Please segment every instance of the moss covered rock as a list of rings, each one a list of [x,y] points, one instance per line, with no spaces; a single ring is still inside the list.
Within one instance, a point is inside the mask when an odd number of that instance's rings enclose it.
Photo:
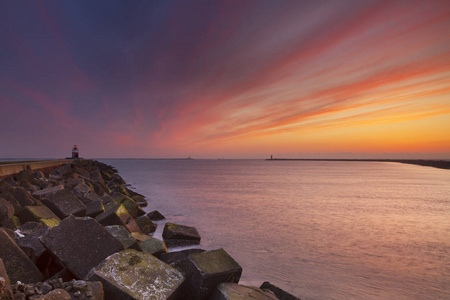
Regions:
[[[181,286],[185,278],[182,273],[154,257],[150,254],[136,251],[137,250],[129,249],[112,255],[106,259],[97,267],[91,270],[85,280],[93,280],[102,282],[105,294],[105,299],[115,300],[156,299],[178,299]]]

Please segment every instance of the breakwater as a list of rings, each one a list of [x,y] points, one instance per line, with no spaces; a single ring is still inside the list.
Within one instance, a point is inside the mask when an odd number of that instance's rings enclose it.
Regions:
[[[427,166],[436,168],[445,169],[450,169],[450,160],[410,160],[406,159],[402,160],[390,159],[300,159],[278,158],[265,159],[268,161],[332,161],[355,162],[387,162],[398,163],[411,164],[423,166]]]
[[[174,247],[199,245],[201,238],[197,230],[185,224],[175,224],[166,219],[160,212],[143,210],[150,205],[144,196],[131,190],[113,167],[91,160],[75,160],[45,168],[21,167],[19,172],[6,174],[0,182],[0,299],[196,299],[230,299],[235,295],[243,295],[247,298],[268,299],[298,299],[265,281],[260,287],[247,287],[238,284],[242,271],[241,266],[223,249],[207,251],[197,248],[179,251],[170,251]],[[151,237],[157,226],[164,226],[163,240]]]

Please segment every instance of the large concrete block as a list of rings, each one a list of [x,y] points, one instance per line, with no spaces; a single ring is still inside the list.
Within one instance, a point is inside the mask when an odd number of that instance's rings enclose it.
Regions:
[[[33,192],[33,196],[40,197],[45,197],[46,195],[54,193],[60,190],[64,189],[64,185],[57,185],[59,186],[54,186],[40,190]]]
[[[139,251],[143,251],[142,250],[135,238],[133,238],[129,231],[123,226],[121,225],[112,225],[110,226],[105,226],[106,229],[115,237],[121,242],[125,250],[131,248],[129,249],[134,249]]]
[[[172,223],[166,223],[163,232],[163,238],[167,246],[168,247],[187,246],[192,245],[196,245],[200,243],[201,238],[196,228],[188,226]]]
[[[3,228],[0,228],[0,259],[2,259],[5,266],[6,271],[12,283],[19,281],[26,283],[39,282],[44,278],[42,274],[36,266],[21,249],[14,241],[4,230]]]
[[[182,267],[185,275],[188,278],[185,293],[186,295],[190,295],[191,299],[200,299],[198,300],[208,299],[217,285],[223,282],[227,282],[238,283],[242,273],[242,267],[223,249],[220,249],[199,253],[190,254],[188,258]]]
[[[64,189],[48,195],[41,201],[48,207],[61,219],[65,218],[72,214],[72,215],[80,217],[84,216],[86,211],[86,207],[70,190]]]
[[[51,229],[41,237],[41,241],[44,245],[52,254],[56,258],[72,272],[77,278],[81,279],[85,277],[91,268],[95,267],[108,256],[124,249],[122,244],[101,225],[93,219],[88,217],[84,218],[78,218],[71,215],[65,219],[57,226]]]
[[[100,199],[98,199],[86,204],[86,210],[87,208],[85,215],[94,218],[105,211],[105,209],[103,203]]]
[[[105,294],[105,299],[112,300],[162,299],[179,299],[180,293],[180,287],[184,281],[184,277],[182,273],[154,257],[150,254],[136,251],[137,250],[129,249],[110,256],[97,267],[91,270],[85,280],[93,280],[102,282]]]
[[[7,273],[2,259],[0,257],[0,299],[5,300],[10,300],[14,299],[14,296],[9,277]]]
[[[17,244],[28,256],[36,265],[40,264],[45,255],[46,249],[42,244],[39,239],[43,235],[48,231],[50,227],[44,226],[23,237],[17,238]]]
[[[135,219],[135,220],[140,229],[142,233],[147,234],[153,233],[155,232],[157,228],[157,224],[153,223],[147,216],[141,216]]]
[[[270,291],[265,291],[256,287],[244,286],[233,283],[225,282],[218,285],[209,300],[243,300],[247,299],[258,300],[278,300],[274,293]]]
[[[160,240],[155,238],[151,238],[147,240],[139,243],[140,246],[143,251],[147,253],[151,254],[157,257],[158,257],[163,253],[167,253],[167,249],[163,241]]]
[[[139,228],[134,219],[130,215],[124,206],[120,204],[118,204],[113,206],[113,207],[102,213],[95,218],[98,222],[104,226],[113,225],[122,225],[126,227],[130,232],[138,232]]]
[[[40,222],[44,225],[52,227],[60,223],[60,219],[46,206],[27,206],[20,212],[19,216],[20,222],[25,223],[31,221]]]

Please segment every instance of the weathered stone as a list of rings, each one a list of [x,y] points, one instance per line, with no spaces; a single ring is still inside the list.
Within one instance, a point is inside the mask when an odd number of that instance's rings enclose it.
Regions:
[[[148,213],[147,216],[150,220],[155,221],[160,221],[165,219],[165,218],[159,211],[155,210],[153,211]]]
[[[5,228],[11,229],[12,230],[16,230],[21,224],[19,218],[17,216],[13,216],[12,218],[5,220],[0,224]]]
[[[4,198],[0,198],[0,224],[2,224],[5,220],[10,219],[14,216],[14,208],[12,204],[5,199]]]
[[[26,190],[22,187],[16,187],[12,193],[12,194],[14,197],[22,207],[33,205],[36,205],[37,203],[35,198]]]
[[[7,273],[12,283],[13,282],[20,281],[25,283],[38,282],[42,281],[43,277],[42,273],[38,269],[35,265],[27,256],[8,234],[5,232],[3,228],[0,228],[0,257],[3,261]]]
[[[200,236],[196,228],[172,223],[166,223],[163,232],[163,237],[165,242],[168,247],[173,247],[182,246],[195,245],[200,243]]]
[[[110,195],[117,204],[121,203],[126,208],[129,213],[133,218],[137,218],[139,216],[145,215],[145,213],[133,199],[128,196],[121,193],[115,192]]]
[[[6,270],[2,259],[0,257],[0,299],[3,300],[10,300],[14,299],[13,291],[11,286],[9,277]]]
[[[98,222],[104,226],[113,225],[122,225],[126,227],[130,232],[135,232],[139,231],[139,227],[134,220],[130,215],[123,205],[119,204],[102,213],[95,218]]]
[[[105,210],[103,203],[101,200],[96,200],[86,204],[86,208],[87,208],[85,215],[91,217],[95,218],[98,215],[104,212]]]
[[[35,298],[35,300],[70,300],[72,299],[70,293],[66,291],[63,289],[56,289],[49,292],[50,293],[37,297],[39,298]]]
[[[79,177],[75,178],[71,177],[73,178],[68,178],[66,184],[65,183],[65,188],[69,189],[73,189],[75,187],[80,184],[84,184],[84,179]]]
[[[152,237],[149,236],[141,233],[139,232],[131,232],[132,237],[137,241],[140,242],[142,242],[152,238]]]
[[[31,221],[30,222],[26,222],[26,223],[20,226],[19,230],[21,234],[26,235],[27,235],[44,226],[43,225],[43,224],[39,222]]]
[[[103,227],[93,219],[88,217],[84,218],[77,218],[72,215],[65,219],[57,226],[51,229],[45,234],[40,239],[46,248],[76,276],[81,279],[85,277],[89,270],[97,265],[104,259],[110,255],[123,249],[122,244]]]
[[[19,215],[19,218],[22,223],[25,223],[31,221],[41,222],[43,225],[47,225],[51,227],[52,227],[56,225],[60,222],[60,219],[46,206],[28,206],[23,209]]]
[[[64,189],[48,195],[43,199],[43,203],[48,207],[61,219],[65,218],[72,214],[72,215],[81,217],[85,215],[86,210],[86,206],[70,191],[66,189]]]
[[[160,240],[155,238],[151,238],[147,240],[139,243],[139,244],[143,251],[144,252],[151,254],[157,257],[158,257],[163,253],[167,253],[167,249],[163,241]]]
[[[208,299],[213,300],[243,300],[247,299],[262,300],[278,300],[274,293],[270,291],[265,291],[259,288],[255,287],[245,286],[234,283],[227,282],[223,282],[217,286],[211,297]]]
[[[207,250],[199,249],[188,249],[184,250],[167,253],[164,253],[160,255],[160,259],[170,265],[172,265],[180,261],[187,259],[190,254],[197,253],[201,253],[206,251]]]
[[[90,272],[86,278],[88,280],[94,280],[102,282],[105,294],[105,298],[109,300],[124,300],[147,299],[177,299],[180,295],[180,287],[184,279],[182,273],[147,253],[139,252],[133,249],[129,249],[110,256]]]
[[[71,175],[73,172],[72,168],[70,164],[67,164],[63,165],[57,169],[51,172],[51,174],[55,174],[56,173],[64,177]]]
[[[40,228],[29,234],[23,237],[17,238],[17,244],[27,255],[36,265],[44,265],[43,260],[49,257],[44,258],[46,249],[42,244],[39,239],[43,235],[48,231],[50,227],[46,226]]]
[[[137,241],[132,236],[128,230],[123,226],[119,225],[113,225],[104,227],[115,237],[121,242],[125,250],[131,248],[129,249],[134,249],[140,251],[142,251],[142,249],[139,245]]]
[[[74,195],[78,197],[84,204],[91,202],[97,198],[99,196],[93,195],[95,194],[86,183],[81,183],[74,187],[72,191]]]
[[[242,273],[242,267],[223,249],[216,250],[199,253],[190,254],[183,266],[184,273],[188,279],[186,287],[185,294],[192,295],[192,299],[208,299],[217,285],[223,282],[229,282],[238,283]]]
[[[102,186],[105,186],[105,183],[101,174],[99,170],[95,170],[90,173],[90,177],[91,181],[96,182],[94,183],[98,183]]]
[[[64,189],[64,185],[56,185],[58,186],[54,186],[44,189],[33,192],[33,196],[44,197],[47,195],[58,191]]]
[[[261,289],[273,292],[279,300],[301,300],[297,297],[296,297],[289,293],[274,285],[269,282],[265,281],[260,287]]]
[[[153,233],[156,231],[157,225],[158,224],[153,223],[148,217],[144,216],[141,216],[136,219],[135,220],[140,229],[142,233],[147,234]]]

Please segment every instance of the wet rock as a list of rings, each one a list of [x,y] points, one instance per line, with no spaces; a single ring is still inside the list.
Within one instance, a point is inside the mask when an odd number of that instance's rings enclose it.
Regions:
[[[146,299],[178,299],[180,290],[180,285],[183,283],[184,277],[181,272],[173,268],[149,254],[129,249],[110,256],[97,267],[91,270],[86,279],[89,280],[101,281],[105,292],[105,299],[111,300]]]
[[[54,193],[60,190],[64,189],[64,185],[56,185],[58,186],[54,186],[44,189],[33,192],[33,196],[42,197],[40,198],[44,197],[49,194]]]
[[[300,299],[287,292],[276,286],[266,281],[259,287],[264,290],[271,291],[281,300],[300,300]]]
[[[144,216],[141,216],[136,219],[135,220],[140,229],[142,233],[147,234],[153,233],[156,231],[157,225],[158,224],[153,223],[148,217]]]
[[[104,259],[110,255],[123,249],[123,245],[102,226],[92,218],[77,218],[72,215],[65,219],[57,226],[51,229],[45,234],[40,239],[44,246],[78,278],[84,278],[91,268],[95,267]]]
[[[150,220],[155,221],[160,221],[165,219],[165,218],[159,211],[155,210],[153,211],[148,213],[147,216]]]
[[[21,281],[26,283],[37,282],[42,281],[43,277],[42,273],[38,269],[35,265],[14,241],[4,230],[3,228],[0,228],[0,257],[3,261],[6,270],[11,282]]]
[[[94,218],[98,215],[104,212],[105,210],[103,203],[101,200],[98,199],[86,204],[86,210],[87,208],[85,215],[90,217]]]
[[[183,266],[183,271],[188,279],[184,293],[191,296],[192,299],[208,299],[217,285],[223,282],[227,282],[238,283],[242,273],[242,267],[223,249],[216,250],[199,253],[190,254]]]
[[[207,250],[199,249],[187,249],[185,250],[177,251],[168,253],[164,253],[160,255],[160,259],[168,264],[173,266],[176,263],[183,260],[187,259],[190,254],[197,253],[201,253],[206,251]]]
[[[119,225],[114,225],[110,226],[105,226],[106,229],[116,238],[121,242],[125,250],[131,248],[129,249],[134,249],[140,251],[142,251],[142,249],[139,245],[137,241],[132,236],[128,230],[123,226]]]
[[[58,224],[61,220],[46,206],[28,206],[23,209],[19,215],[19,218],[22,223],[25,223],[31,221],[41,222],[44,226],[45,225],[52,227]]]
[[[265,291],[260,288],[240,285],[233,283],[225,282],[218,285],[212,296],[208,299],[213,300],[238,300],[242,299],[243,300],[247,299],[262,300],[278,300],[274,293],[270,291]]]
[[[122,225],[126,227],[130,232],[135,232],[139,231],[139,227],[134,220],[130,215],[123,205],[120,204],[113,207],[102,213],[95,218],[98,222],[104,226],[113,225]]]
[[[8,219],[11,219],[14,215],[14,208],[12,204],[5,199],[4,198],[0,198],[0,224],[1,224]]]
[[[5,300],[10,300],[14,299],[12,287],[11,286],[9,277],[6,270],[2,259],[0,257],[0,299]]]
[[[166,223],[163,232],[163,238],[167,246],[169,247],[186,246],[199,244],[201,239],[199,234],[196,228],[178,224],[170,223]]]
[[[140,248],[141,246],[142,251],[153,255],[158,258],[162,253],[167,253],[167,249],[163,241],[160,240],[155,238],[151,238],[147,240],[142,242],[139,242]]]
[[[43,203],[48,207],[61,219],[65,218],[72,214],[72,215],[81,217],[85,215],[86,210],[86,206],[70,191],[66,189],[64,189],[48,195],[43,199]]]

